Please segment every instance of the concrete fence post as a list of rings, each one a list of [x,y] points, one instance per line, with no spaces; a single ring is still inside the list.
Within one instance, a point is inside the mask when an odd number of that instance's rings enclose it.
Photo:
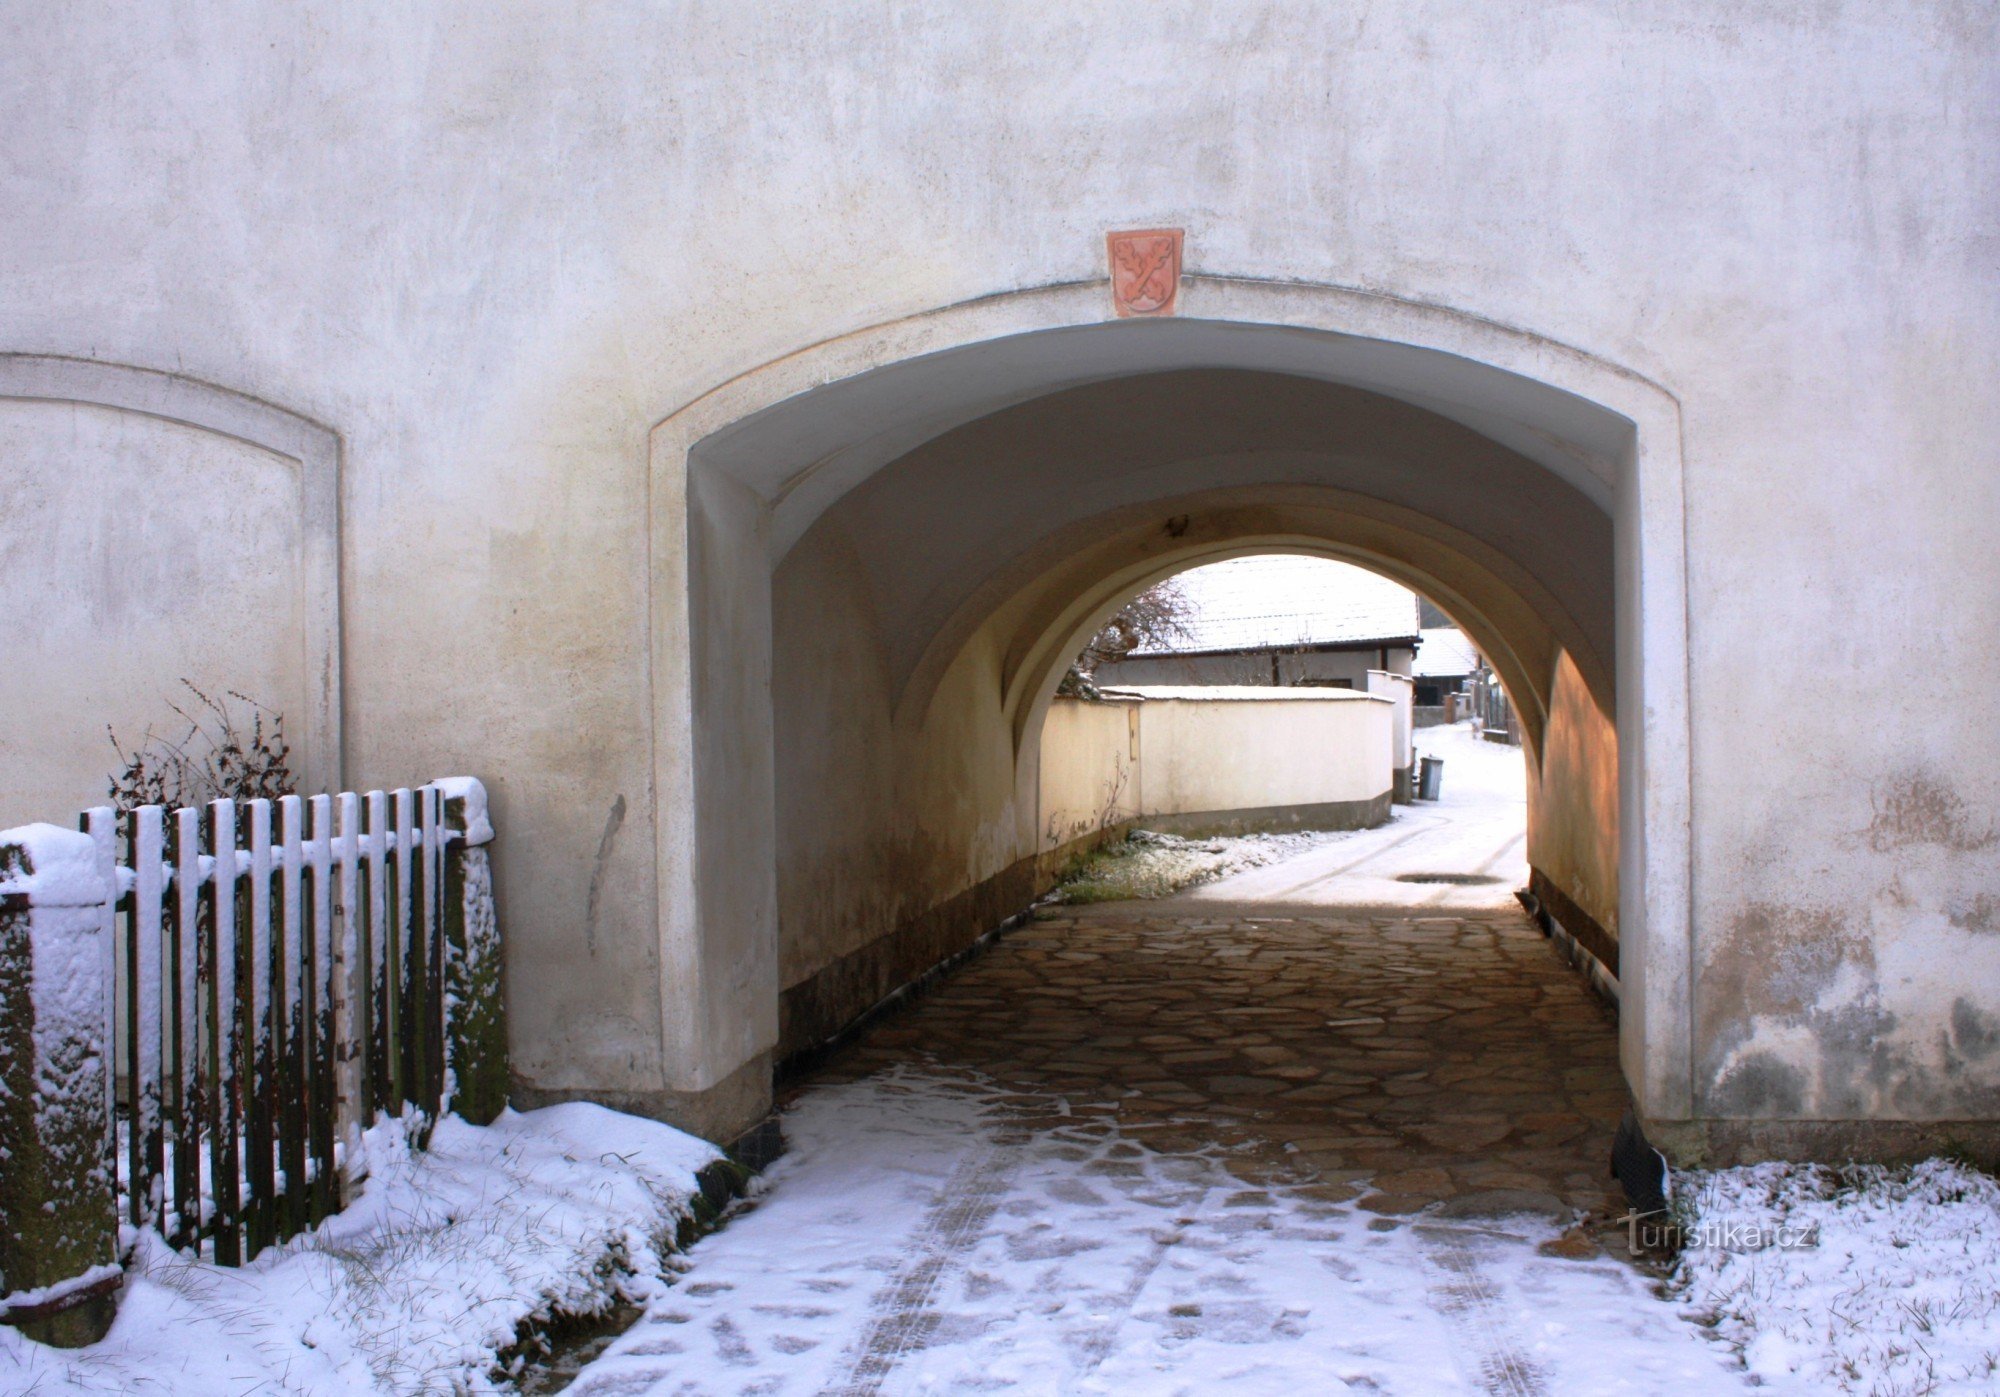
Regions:
[[[1408,676],[1382,670],[1369,670],[1366,674],[1367,692],[1390,699],[1395,706],[1392,740],[1392,801],[1397,804],[1411,804],[1415,799],[1414,776],[1414,732],[1413,713],[1414,681]]]
[[[109,1112],[111,996],[107,907],[116,894],[93,836],[41,823],[0,832],[0,1318],[38,1341],[72,1348],[102,1339],[114,1316],[118,1285],[116,1201]]]
[[[493,890],[489,845],[494,838],[483,785],[475,778],[459,777],[435,782],[444,794],[446,840],[442,892],[445,968],[446,1097],[449,1109],[474,1124],[487,1124],[507,1106],[510,1080],[503,995],[501,939]]]

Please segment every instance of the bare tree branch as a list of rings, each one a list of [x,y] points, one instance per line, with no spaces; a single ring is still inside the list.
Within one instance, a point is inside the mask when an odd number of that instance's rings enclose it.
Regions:
[[[1178,578],[1168,578],[1134,597],[1100,629],[1071,665],[1057,690],[1063,696],[1091,698],[1099,697],[1094,680],[1095,670],[1103,663],[1114,662],[1139,649],[1165,647],[1190,636],[1199,610]]]
[[[107,727],[107,734],[123,768],[109,779],[109,793],[116,807],[126,811],[148,803],[171,807],[196,806],[217,798],[273,798],[296,791],[282,716],[238,691],[226,690],[219,700],[183,678],[180,682],[194,699],[193,712],[170,700],[167,706],[188,728],[179,739],[161,736],[150,728],[130,752]],[[235,708],[236,703],[248,707],[247,717]]]

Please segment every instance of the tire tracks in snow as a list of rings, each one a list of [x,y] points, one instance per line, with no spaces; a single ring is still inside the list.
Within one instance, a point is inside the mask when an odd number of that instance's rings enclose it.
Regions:
[[[910,1255],[869,1304],[870,1320],[845,1377],[822,1389],[822,1397],[874,1397],[901,1360],[926,1346],[941,1321],[933,1302],[941,1278],[978,1240],[1006,1194],[1011,1178],[1022,1160],[1018,1147],[1024,1138],[1010,1133],[982,1142],[953,1170],[908,1246]]]
[[[1495,1397],[1544,1397],[1549,1390],[1544,1366],[1522,1353],[1519,1335],[1501,1308],[1501,1293],[1486,1273],[1476,1249],[1486,1235],[1474,1229],[1420,1224],[1415,1230],[1434,1280],[1430,1288],[1435,1308],[1454,1333],[1481,1390]]]
[[[1316,875],[1292,886],[1254,895],[1254,901],[1283,902],[1294,899],[1300,894],[1343,877],[1411,841],[1450,826],[1444,817],[1436,815],[1404,816],[1412,821],[1421,820],[1422,824],[1330,871]]]
[[[1153,1231],[1148,1249],[1135,1266],[1125,1289],[1104,1306],[1107,1318],[1080,1346],[1077,1376],[1082,1377],[1095,1372],[1110,1354],[1125,1321],[1135,1310],[1141,1295],[1175,1246],[1184,1240],[1189,1229],[1197,1225],[1197,1220],[1208,1215],[1210,1201],[1217,1189],[1203,1189],[1198,1200],[1187,1210],[1187,1214]]]

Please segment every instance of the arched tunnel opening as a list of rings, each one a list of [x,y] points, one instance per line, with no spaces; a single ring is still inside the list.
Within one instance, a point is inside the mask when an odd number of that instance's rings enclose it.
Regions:
[[[1621,1006],[1617,1025],[1590,1028],[1615,1063],[1591,1110],[1608,1130],[1631,1099],[1646,1117],[1684,1113],[1686,1026],[1677,910],[1685,893],[1685,827],[1676,827],[1673,711],[1640,701],[1673,668],[1676,642],[1677,517],[1648,502],[1662,489],[1638,422],[1561,386],[1438,349],[1287,326],[1179,320],[1085,324],[981,338],[918,354],[891,339],[845,374],[790,361],[655,430],[654,468],[686,471],[687,536],[656,540],[667,581],[683,568],[685,609],[661,614],[690,637],[685,742],[660,748],[662,789],[688,791],[693,837],[662,847],[663,1021],[672,1082],[692,1100],[754,1103],[777,1067],[818,1059],[859,1021],[1027,914],[1076,851],[1049,837],[1040,798],[1041,747],[1050,706],[1078,648],[1132,597],[1177,572],[1234,559],[1285,553],[1354,564],[1426,596],[1461,626],[1510,700],[1527,772],[1525,849],[1536,906],[1594,958]],[[1467,968],[1495,944],[1487,929],[1471,935]],[[1501,1007],[1475,994],[1459,1010],[1476,1016]],[[1510,927],[1536,935],[1518,908]]]
[[[1310,906],[1509,907],[1530,882],[1526,852],[1526,769],[1519,728],[1503,685],[1447,611],[1398,582],[1351,561],[1277,550],[1199,563],[1133,596],[1073,660],[1042,723],[1037,795],[1042,855],[1071,855],[1050,900],[1068,903],[1169,896]]]
[[[1078,650],[1135,597],[1172,577],[1235,560],[1288,555],[1355,566],[1428,597],[1460,624],[1512,701],[1526,772],[1526,866],[1615,963],[1619,890],[1614,500],[1597,477],[1563,473],[1430,406],[1351,384],[1266,368],[1203,364],[1092,376],[920,429],[899,419],[939,407],[933,394],[837,383],[725,432],[693,494],[720,518],[746,510],[749,481],[718,472],[784,443],[808,459],[768,491],[769,618],[771,923],[776,937],[777,1065],[789,1086],[963,1079],[1042,1102],[1099,1103],[1107,1130],[1171,1156],[1221,1147],[1259,1179],[1324,1190],[1387,1216],[1496,1193],[1608,1216],[1602,1157],[1626,1102],[1612,1018],[1503,891],[1418,883],[1353,904],[1349,885],[1318,865],[1240,902],[1182,898],[1037,905],[1088,850],[1147,825],[1211,832],[1275,813],[1301,825],[1383,828],[1384,869],[1475,879],[1495,858],[1463,868],[1396,864],[1393,853],[1434,833],[1429,816],[1390,818],[1398,756],[1389,697],[1313,698],[1331,722],[1374,721],[1352,791],[1286,786],[1299,761],[1269,761],[1270,792],[1163,798],[1155,719],[1134,714],[1129,747],[1109,746],[1112,765],[1144,773],[1151,809],[1102,812],[1081,831],[1050,824],[1050,718]],[[805,425],[823,413],[834,429],[887,435],[894,444],[836,493],[829,478],[849,461]],[[1200,754],[1211,773],[1246,771],[1245,751]],[[924,983],[931,988],[907,1011],[878,1008]],[[785,506],[817,490],[814,510]]]
[[[1627,378],[1468,326],[1406,315],[1428,346],[1247,320],[1081,321],[1021,330],[1051,308],[1026,295],[819,346],[730,383],[654,429],[654,478],[689,501],[685,534],[655,532],[656,636],[686,636],[690,669],[654,668],[664,708],[658,785],[694,815],[661,850],[662,1020],[671,1082],[689,1103],[763,1111],[775,1072],[790,1156],[765,1218],[819,1287],[879,1287],[890,1307],[859,1342],[861,1370],[929,1315],[938,1257],[957,1256],[992,1289],[954,1305],[1123,1314],[1154,1267],[1197,1268],[1247,1225],[1315,1247],[1350,1222],[1395,1251],[1393,1289],[1434,1264],[1432,1229],[1453,1219],[1540,1214],[1550,1243],[1595,1248],[1617,1206],[1604,1162],[1623,1111],[1685,1113],[1685,980],[1675,978],[1685,880],[1671,686],[1679,658],[1677,456],[1659,453],[1671,415]],[[1613,1014],[1519,908],[1420,883],[1391,906],[1284,897],[1039,904],[1077,850],[1041,799],[1049,716],[1078,649],[1139,592],[1187,570],[1272,554],[1354,564],[1430,598],[1465,630],[1509,698],[1521,735],[1526,861],[1543,906],[1594,932],[1621,997]],[[903,1208],[922,1242],[885,1283],[867,1212]],[[1235,1272],[1211,1281],[1248,1295],[1269,1279]],[[1205,1300],[1171,1314],[1204,1323]]]
[[[803,1049],[1044,891],[1065,851],[1047,849],[1038,798],[1040,737],[1057,687],[1079,647],[1134,594],[1189,567],[1257,553],[1298,552],[1355,562],[1424,592],[1459,618],[1513,698],[1531,771],[1530,865],[1615,940],[1618,860],[1611,517],[1579,488],[1485,436],[1421,407],[1349,386],[1263,371],[1183,369],[1105,379],[1036,396],[940,433],[884,465],[829,506],[778,560],[771,582],[777,924],[781,959],[781,1056]]]

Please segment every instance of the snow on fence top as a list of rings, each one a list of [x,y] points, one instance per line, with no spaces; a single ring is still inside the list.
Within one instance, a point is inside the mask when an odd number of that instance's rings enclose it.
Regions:
[[[35,823],[0,832],[0,895],[24,896],[45,907],[94,905],[103,901],[106,895],[94,857],[94,845],[87,834],[48,823]]]
[[[0,832],[0,1158],[0,1318],[62,1338],[75,1326],[22,1295],[101,1299],[107,1289],[69,1283],[112,1260],[118,1198],[131,1225],[158,1228],[170,1244],[234,1265],[337,1211],[355,1134],[382,1115],[408,1116],[419,1140],[445,1110],[483,1124],[504,1106],[507,1077],[498,938],[487,847],[494,837],[482,784],[465,776],[410,789],[212,803],[202,808],[86,811],[82,833],[43,823]]]

